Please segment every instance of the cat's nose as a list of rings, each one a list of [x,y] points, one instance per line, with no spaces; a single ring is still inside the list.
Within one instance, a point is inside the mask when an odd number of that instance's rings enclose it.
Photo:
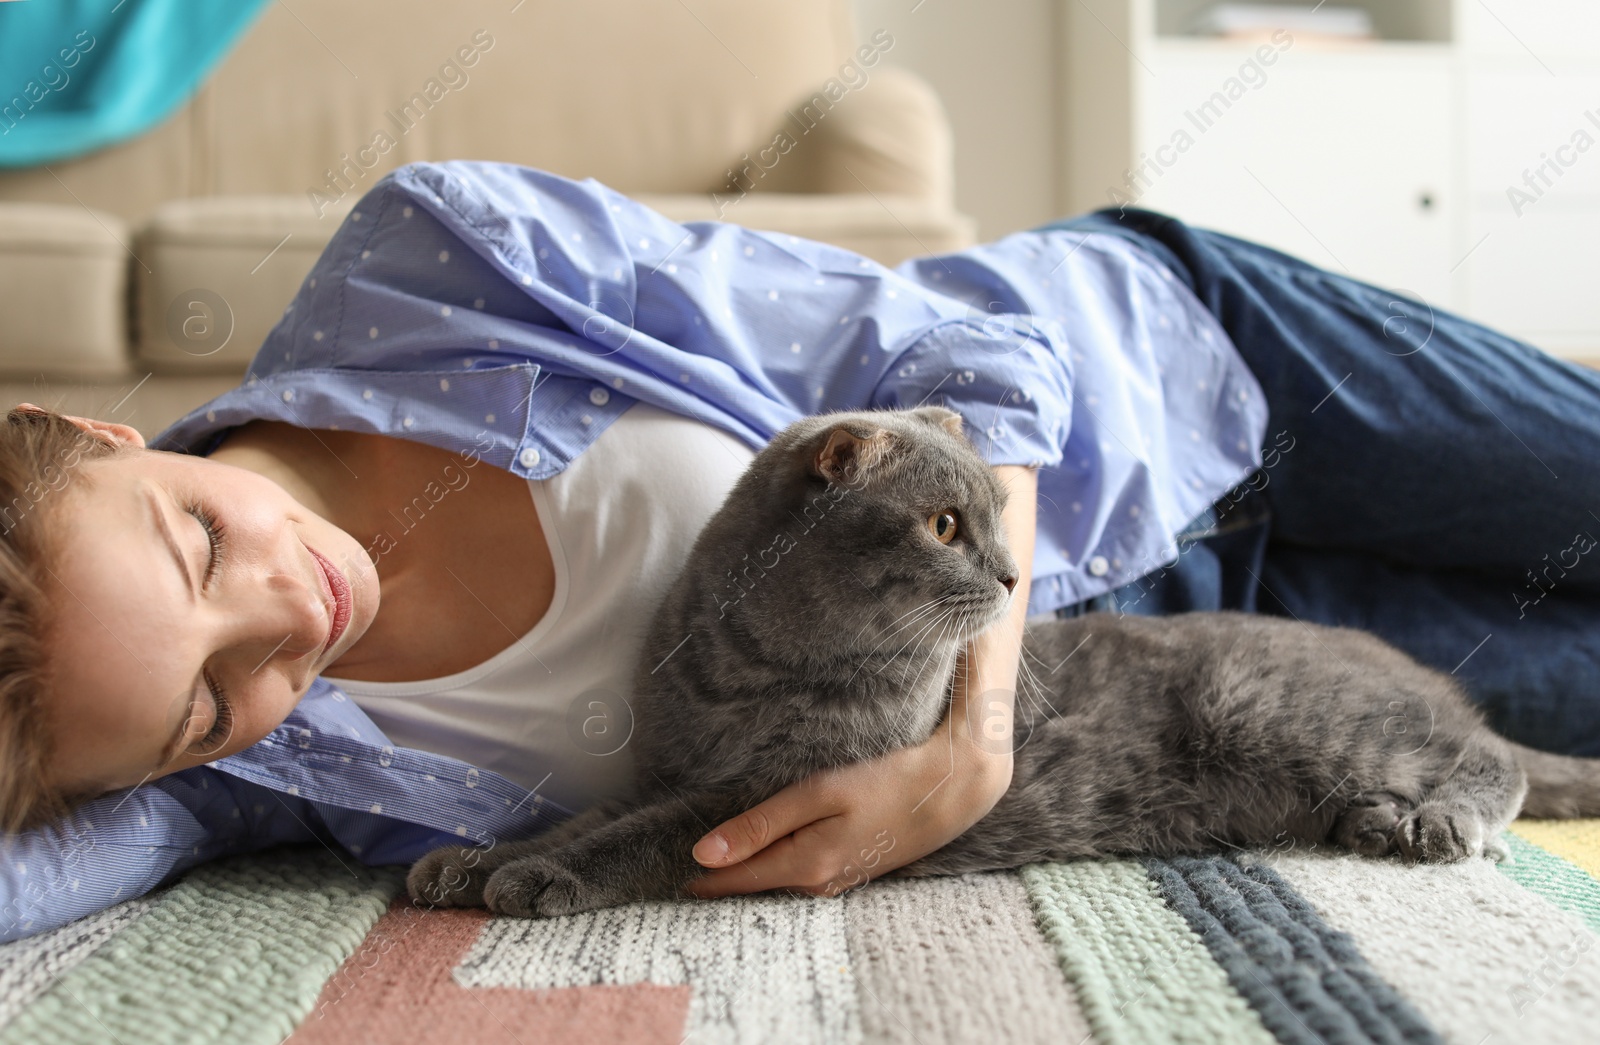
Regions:
[[[999,578],[999,581],[1006,587],[1008,594],[1013,591],[1017,582],[1017,577],[1013,572]]]

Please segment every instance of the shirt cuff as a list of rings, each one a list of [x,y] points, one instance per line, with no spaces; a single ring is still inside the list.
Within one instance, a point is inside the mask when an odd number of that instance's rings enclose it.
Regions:
[[[1069,354],[1058,348],[1031,315],[989,314],[981,326],[961,319],[935,326],[901,353],[872,394],[871,406],[907,408],[937,403],[962,415],[972,444],[990,465],[1054,466],[1060,463],[1070,427],[1072,374]]]

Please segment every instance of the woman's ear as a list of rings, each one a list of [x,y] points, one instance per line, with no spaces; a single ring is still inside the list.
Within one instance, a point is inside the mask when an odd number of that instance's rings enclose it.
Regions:
[[[128,425],[71,415],[59,415],[95,437],[114,444],[142,448],[146,445],[142,434],[136,429]],[[32,403],[20,403],[15,409],[43,413],[44,409]]]

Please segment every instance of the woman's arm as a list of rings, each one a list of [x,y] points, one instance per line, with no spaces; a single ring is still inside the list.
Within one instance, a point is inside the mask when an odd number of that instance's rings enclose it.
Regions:
[[[689,887],[696,896],[708,897],[781,889],[832,896],[947,845],[990,811],[1009,786],[1012,770],[1012,711],[1029,590],[1037,508],[1037,474],[1033,468],[1002,464],[993,471],[1010,492],[1002,523],[1019,572],[1009,615],[972,641],[960,660],[951,709],[927,742],[869,761],[813,774],[718,827],[698,842],[693,853],[701,864],[715,870]]]
[[[209,766],[195,766],[141,785],[103,794],[80,805],[66,817],[26,832],[0,835],[0,944],[30,937],[145,894],[191,868],[224,856],[280,844],[314,841],[319,837],[306,822],[305,799],[284,796]]]
[[[985,775],[1006,781],[994,798],[1003,793],[1011,775],[1013,742],[1012,729],[1014,702],[1030,589],[1037,511],[1037,470],[1027,467],[1003,464],[992,469],[1010,495],[1002,516],[1007,542],[1017,564],[1018,576],[1008,615],[968,644],[957,678],[951,713],[946,721],[953,732],[953,743],[965,743]]]

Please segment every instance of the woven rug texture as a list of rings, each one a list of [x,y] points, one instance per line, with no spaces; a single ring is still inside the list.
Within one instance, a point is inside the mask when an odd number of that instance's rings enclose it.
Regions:
[[[874,882],[835,898],[754,895],[713,901],[649,902],[543,921],[417,906],[404,897],[404,867],[364,868],[317,846],[285,847],[208,864],[168,887],[42,935],[0,947],[0,1043],[244,1043],[258,1045],[388,1042],[531,1045],[575,1041],[716,1045],[768,1043],[1261,1043],[1595,1043],[1600,1035],[1600,821],[1519,821],[1505,835],[1513,860],[1413,867],[1314,848],[1181,858],[1032,864],[1014,871]]]

